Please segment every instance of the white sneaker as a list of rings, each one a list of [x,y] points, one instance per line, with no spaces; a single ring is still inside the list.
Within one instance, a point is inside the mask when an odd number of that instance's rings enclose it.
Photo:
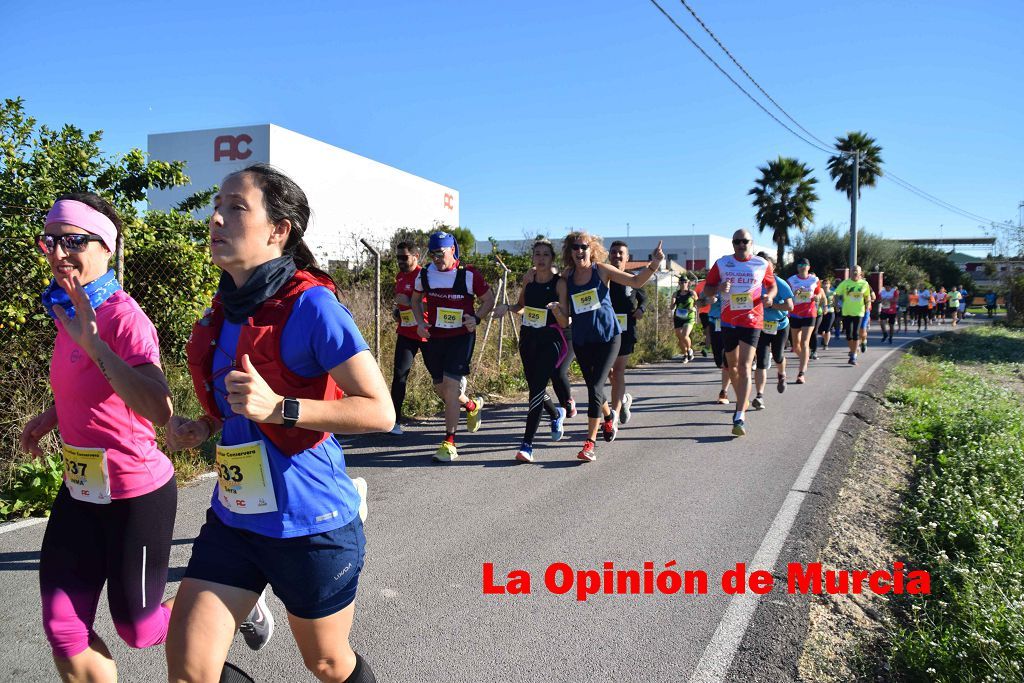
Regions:
[[[404,433],[402,428],[400,424],[396,422],[394,426],[389,432],[389,434],[394,435],[403,435]]]
[[[255,652],[262,649],[272,637],[274,630],[274,618],[267,605],[264,591],[260,595],[255,605],[239,628],[248,647]]]
[[[352,479],[355,488],[360,497],[359,512],[359,516],[362,522],[365,522],[368,514],[368,507],[367,502],[368,486],[366,480],[360,476]]]
[[[624,424],[628,423],[631,417],[631,406],[634,398],[629,393],[625,393],[621,405],[621,410],[620,423],[624,425]]]

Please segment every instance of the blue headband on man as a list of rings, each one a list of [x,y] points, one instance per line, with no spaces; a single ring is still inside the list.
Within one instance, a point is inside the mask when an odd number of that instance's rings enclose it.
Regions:
[[[429,239],[428,250],[436,250],[448,247],[454,247],[454,258],[459,259],[459,247],[457,241],[453,235],[442,231],[438,231],[431,234]]]

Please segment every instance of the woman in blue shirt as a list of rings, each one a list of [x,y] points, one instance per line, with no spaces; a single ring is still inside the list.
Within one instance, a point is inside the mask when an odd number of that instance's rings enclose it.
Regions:
[[[204,413],[197,421],[174,416],[168,427],[168,443],[174,450],[196,446],[221,430],[217,453],[218,482],[172,611],[167,644],[169,678],[173,681],[217,681],[237,627],[246,621],[245,639],[254,650],[264,645],[272,631],[273,619],[261,595],[269,584],[288,610],[290,626],[305,663],[321,681],[373,682],[372,670],[348,645],[365,542],[360,514],[361,494],[346,472],[342,449],[334,435],[390,430],[396,418],[383,377],[347,309],[338,302],[333,281],[319,269],[303,238],[311,214],[305,194],[291,179],[270,166],[258,164],[228,176],[215,199],[210,228],[212,261],[224,271],[213,306],[194,328],[188,349],[189,366]]]

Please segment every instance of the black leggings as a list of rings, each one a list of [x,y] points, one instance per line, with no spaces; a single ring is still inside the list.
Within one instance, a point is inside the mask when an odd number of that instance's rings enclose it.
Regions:
[[[842,318],[842,327],[847,341],[855,341],[859,339],[860,326],[863,320],[863,316],[844,316]]]
[[[571,385],[569,375],[570,366],[575,358],[574,348],[570,339],[566,344],[566,354],[564,359],[557,369],[557,372],[551,379],[552,386],[559,404],[568,410],[569,404],[571,397]]]
[[[611,340],[604,342],[594,342],[583,344],[574,343],[575,354],[588,390],[588,418],[599,418],[603,416],[602,406],[607,402],[607,396],[605,392],[605,384],[610,370],[617,356],[621,343],[621,335],[617,334]]]
[[[711,347],[715,365],[719,368],[728,367],[725,357],[724,348],[721,331],[716,331],[713,324],[708,326],[709,332],[709,343]]]
[[[835,312],[824,313],[820,320],[819,330],[819,334],[831,333],[835,324]]]
[[[554,405],[545,391],[549,380],[558,385],[559,368],[556,364],[565,344],[561,335],[551,327],[526,332],[525,327],[521,334],[519,347],[524,373],[529,389],[529,407],[523,441],[528,444],[532,444],[539,424],[542,407],[552,419],[557,415]]]
[[[762,334],[759,336],[758,343],[756,350],[756,369],[761,370],[767,370],[769,365],[768,358],[770,353],[776,364],[781,364],[784,358],[784,347],[786,338],[789,328],[777,331],[774,335]]]
[[[823,316],[817,316],[813,325],[813,331],[809,343],[809,349],[812,353],[817,351],[818,347],[818,338],[819,328],[823,321]]]
[[[53,506],[40,551],[39,576],[44,630],[55,656],[66,659],[84,651],[94,634],[93,625],[102,589],[106,583],[110,612],[118,635],[132,648],[143,648],[163,643],[171,611],[161,604],[167,579],[169,558],[177,501],[176,481],[174,477],[155,491],[132,498],[114,500],[107,505],[73,500],[66,486],[61,486]]]
[[[395,411],[397,422],[402,420],[402,408],[406,393],[407,382],[417,351],[423,351],[423,342],[399,334],[396,339],[393,368],[393,379],[391,389],[391,396]]]

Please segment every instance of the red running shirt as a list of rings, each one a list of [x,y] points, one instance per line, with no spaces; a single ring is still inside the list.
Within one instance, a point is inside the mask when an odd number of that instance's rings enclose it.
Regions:
[[[765,289],[770,289],[775,286],[775,278],[771,264],[759,257],[752,256],[746,260],[741,260],[732,255],[728,255],[717,260],[706,278],[706,285],[716,287],[728,280],[731,284],[729,293],[719,291],[721,299],[721,323],[726,326],[763,329],[763,315],[762,294]]]
[[[461,323],[461,313],[475,314],[475,299],[482,296],[489,290],[489,286],[477,270],[471,265],[465,266],[466,294],[455,293],[454,288],[459,262],[451,270],[439,272],[432,263],[425,268],[430,289],[426,294],[428,319],[431,323],[430,332],[432,338],[441,338],[469,334],[469,330]],[[413,283],[418,296],[423,292],[422,274],[418,274]]]
[[[819,278],[814,273],[809,273],[807,278],[801,278],[797,273],[786,280],[794,292],[794,310],[788,315],[792,317],[805,318],[814,318],[817,314],[817,307],[816,302],[821,290]]]
[[[396,330],[398,335],[416,340],[425,341],[425,339],[420,338],[417,333],[417,323],[410,306],[398,304],[400,319]],[[421,269],[418,265],[415,270],[405,273],[399,272],[396,276],[394,291],[396,296],[401,295],[407,296],[411,300],[414,295],[415,282],[419,275]],[[427,318],[429,325],[429,312]]]

